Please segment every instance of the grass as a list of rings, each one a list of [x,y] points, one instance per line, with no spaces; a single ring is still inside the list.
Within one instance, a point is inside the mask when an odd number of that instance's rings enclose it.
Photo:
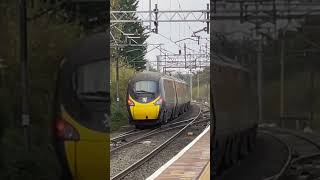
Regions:
[[[311,126],[316,131],[320,132],[320,80],[320,73],[315,73],[314,90],[314,95],[311,99],[310,92],[310,81],[308,73],[304,72],[300,72],[292,75],[287,75],[285,80],[284,89],[284,111],[286,116],[305,117],[309,117],[310,113],[311,101],[312,100],[314,104],[313,106],[314,116]],[[269,120],[275,122],[279,122],[280,110],[280,85],[279,81],[266,81],[264,87],[264,119]],[[295,122],[286,122],[293,127]]]
[[[112,103],[111,118],[111,124],[110,131],[113,132],[117,131],[123,126],[128,125],[128,114],[127,110],[123,108],[123,105],[118,111],[116,108],[116,104],[114,103]]]
[[[202,98],[208,98],[209,92],[208,94],[208,89],[206,84],[200,84],[199,87],[199,97]],[[193,99],[198,99],[198,87],[196,83],[192,89],[192,93]],[[210,89],[210,86],[209,87]]]

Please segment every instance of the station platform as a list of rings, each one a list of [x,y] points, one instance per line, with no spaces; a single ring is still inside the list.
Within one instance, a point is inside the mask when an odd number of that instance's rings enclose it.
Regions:
[[[179,179],[209,180],[210,178],[210,125],[204,131],[183,149],[175,156],[169,161],[161,167],[149,177],[148,176],[147,180],[168,180]]]

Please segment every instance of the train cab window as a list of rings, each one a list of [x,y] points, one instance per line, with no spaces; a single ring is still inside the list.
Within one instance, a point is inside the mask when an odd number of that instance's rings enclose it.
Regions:
[[[148,103],[154,100],[158,95],[158,83],[155,81],[150,81],[143,80],[139,81],[136,81],[133,85],[132,90],[130,90],[130,95],[137,101],[143,103]]]
[[[157,83],[154,81],[137,81],[135,84],[134,89],[135,93],[145,93],[143,94],[147,93],[154,94],[157,92],[158,86],[157,88]]]
[[[107,100],[108,96],[107,84],[108,82],[107,66],[106,61],[97,61],[89,64],[83,65],[82,65],[77,69],[76,76],[76,89],[78,96],[82,99],[90,99],[95,100],[93,99],[102,100]]]

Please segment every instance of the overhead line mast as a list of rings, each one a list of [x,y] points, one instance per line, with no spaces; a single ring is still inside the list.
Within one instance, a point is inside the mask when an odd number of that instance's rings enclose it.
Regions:
[[[288,20],[295,19],[304,19],[308,15],[314,14],[320,15],[320,2],[291,2],[288,0],[247,0],[229,1],[213,0],[213,21],[226,20],[240,20],[241,23],[250,23],[254,24],[254,28],[256,33],[256,39],[258,43],[257,54],[257,81],[258,97],[259,119],[259,123],[263,123],[263,64],[262,60],[263,46],[263,38],[266,37],[273,39],[278,38],[277,20],[288,19]],[[267,33],[263,32],[264,24],[273,24],[274,30],[273,36],[271,36]],[[283,116],[283,102],[281,102],[281,109],[280,116]],[[231,4],[239,4],[238,6],[230,8],[226,8]],[[281,96],[283,96],[283,87],[281,90]],[[283,61],[281,56],[281,64],[283,67]],[[281,71],[285,70],[282,66]],[[283,84],[283,76],[281,81]],[[281,72],[282,77],[283,72]]]

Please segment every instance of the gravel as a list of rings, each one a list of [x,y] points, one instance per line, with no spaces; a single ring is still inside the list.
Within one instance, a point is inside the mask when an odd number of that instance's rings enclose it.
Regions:
[[[111,163],[110,172],[111,178],[123,170],[149,153],[154,149],[164,142],[178,131],[177,129],[173,130],[152,136],[128,147],[122,149],[111,154],[110,165]],[[199,134],[201,133],[205,126],[199,126],[200,124],[188,128],[178,139],[173,142],[166,148],[162,151],[154,158],[149,161],[144,165],[136,171],[129,174],[125,179],[144,179],[150,175],[162,165],[168,161],[189,143]],[[198,111],[198,107],[193,104],[192,110],[183,115],[172,122],[186,119],[191,117],[197,115]],[[193,136],[187,136],[187,132],[193,132]],[[205,123],[201,123],[202,125]]]
[[[145,179],[151,175],[158,169],[177,154],[186,146],[200,134],[205,129],[206,125],[206,123],[202,123],[200,124],[191,126],[176,139],[168,146],[157,155],[148,161],[143,165],[136,170],[128,174],[124,179],[127,180],[138,180]],[[193,134],[192,136],[188,136],[188,132],[192,132]]]
[[[198,110],[198,107],[196,105],[192,105],[191,108],[191,110],[182,115],[175,119],[169,122],[168,124],[175,122],[180,122],[178,121],[184,120],[196,115],[198,111],[196,111],[194,110],[196,109]],[[112,132],[110,135],[111,138],[113,138],[118,136],[123,133],[127,132],[133,129],[135,129],[135,127],[131,125],[127,125],[119,129],[119,131]],[[126,138],[126,141],[129,141],[143,135],[143,134],[138,133]],[[143,130],[140,131],[147,133],[144,131],[149,129],[147,129]],[[151,131],[151,128],[150,129]]]
[[[146,155],[170,137],[177,131],[173,130],[172,131],[166,132],[153,136],[150,137],[141,141],[141,142],[134,144],[130,146],[115,152],[115,153],[111,154],[111,158],[110,161],[111,167],[110,171],[111,177],[112,177],[119,173],[126,168]],[[146,141],[150,141],[152,143],[148,144],[142,144],[144,143],[141,143]]]

